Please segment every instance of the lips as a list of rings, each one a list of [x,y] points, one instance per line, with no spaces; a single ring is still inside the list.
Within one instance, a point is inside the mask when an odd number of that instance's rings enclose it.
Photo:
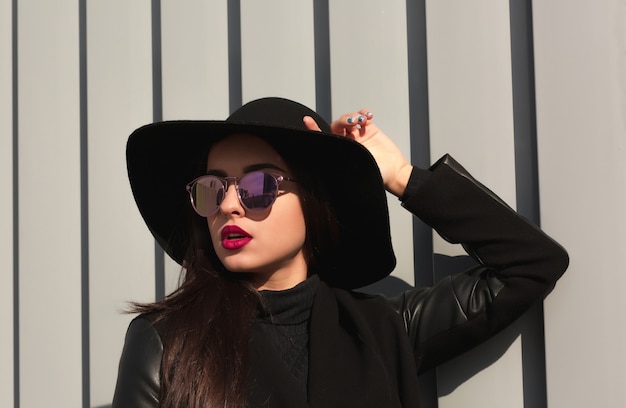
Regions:
[[[242,229],[237,226],[231,225],[227,225],[222,229],[221,234],[221,243],[223,248],[230,250],[235,250],[241,248],[250,242],[253,238],[246,231]]]

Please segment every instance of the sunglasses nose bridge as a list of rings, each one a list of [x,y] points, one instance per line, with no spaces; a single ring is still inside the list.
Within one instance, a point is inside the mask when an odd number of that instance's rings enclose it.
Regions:
[[[223,184],[224,198],[225,198],[229,190],[231,185],[235,187],[235,190],[238,195],[240,177],[230,176],[228,177],[223,177],[222,180]]]
[[[231,176],[227,177],[223,177],[224,183],[224,187],[226,191],[229,189],[230,185],[234,185],[236,189],[238,189],[238,185],[240,180],[240,178],[235,176]]]
[[[222,208],[223,211],[231,212],[233,205],[239,207],[244,208],[239,193],[239,184],[240,178],[232,176],[230,177],[223,177],[224,185],[223,189],[224,193],[223,197],[218,206]],[[229,192],[232,185],[234,188],[234,197],[229,198]]]

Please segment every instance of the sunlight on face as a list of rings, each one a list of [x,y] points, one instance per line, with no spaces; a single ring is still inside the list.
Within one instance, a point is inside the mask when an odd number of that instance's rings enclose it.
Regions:
[[[207,219],[213,246],[220,260],[229,271],[247,273],[251,282],[259,289],[286,289],[294,286],[306,279],[307,268],[302,248],[305,240],[306,228],[296,182],[283,181],[279,186],[280,194],[269,209],[259,212],[249,212],[240,204],[234,184],[230,184],[218,211]],[[241,177],[252,170],[268,170],[272,173],[290,177],[287,166],[282,158],[269,144],[259,137],[248,134],[237,134],[230,136],[214,145],[208,154],[207,171],[229,177]]]

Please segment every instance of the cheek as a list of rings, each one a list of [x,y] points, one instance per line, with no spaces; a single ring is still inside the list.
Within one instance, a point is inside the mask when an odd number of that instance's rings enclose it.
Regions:
[[[288,197],[291,199],[288,208],[278,212],[278,216],[282,219],[277,220],[280,226],[287,231],[287,236],[301,244],[304,240],[306,233],[306,227],[303,213],[298,197]]]
[[[298,197],[279,197],[280,202],[275,203],[269,215],[264,219],[258,222],[255,227],[256,236],[259,247],[266,251],[266,255],[272,254],[272,256],[293,256],[301,251],[305,240],[306,230],[303,214]]]
[[[211,216],[206,219],[207,223],[207,227],[209,231],[210,237],[213,244],[215,247],[215,243],[219,243],[220,239],[218,232],[218,228],[219,228],[216,218],[216,216]]]

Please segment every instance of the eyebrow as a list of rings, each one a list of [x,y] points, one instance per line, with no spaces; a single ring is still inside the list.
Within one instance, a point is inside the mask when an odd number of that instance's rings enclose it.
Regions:
[[[272,163],[256,163],[244,167],[243,172],[245,174],[255,171],[259,170],[270,169],[277,170],[281,172],[286,172],[286,170]],[[226,172],[216,169],[209,169],[206,174],[209,175],[214,175],[222,177],[229,176]]]

